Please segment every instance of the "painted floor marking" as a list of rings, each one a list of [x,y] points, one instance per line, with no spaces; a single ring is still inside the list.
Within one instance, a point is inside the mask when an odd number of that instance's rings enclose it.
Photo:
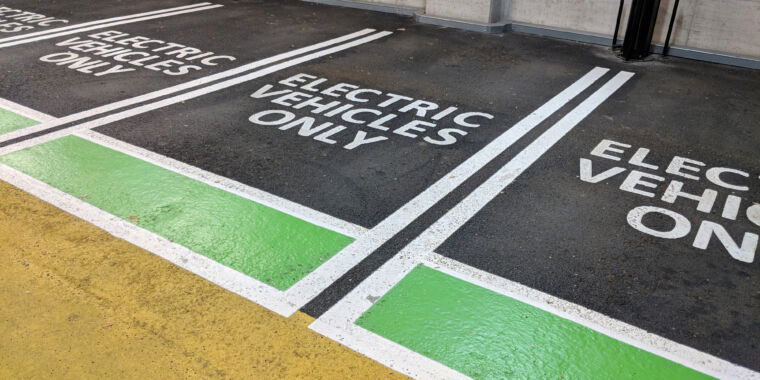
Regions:
[[[133,15],[120,17],[93,22],[89,25],[79,24],[47,31],[36,32],[42,34],[32,37],[31,34],[11,37],[6,39],[0,40],[0,48],[4,48],[58,37],[73,34],[136,22],[144,21],[206,10],[222,7],[224,5],[209,3],[199,3],[201,4],[173,8]],[[103,23],[102,21],[109,21]]]
[[[164,184],[176,184],[178,180],[167,177],[160,172],[173,173],[136,157],[124,154],[76,136],[70,136],[9,155],[1,157],[0,178],[68,212],[104,229],[114,235],[152,252],[225,288],[286,316],[290,315],[298,309],[286,303],[287,292],[228,267],[137,225],[162,230],[182,242],[184,235],[193,235],[192,229],[206,228],[202,217],[193,222],[183,222],[175,229],[173,219],[171,225],[152,219],[156,208],[174,207],[171,218],[182,217],[183,194],[194,194],[200,206],[226,214],[229,206],[213,204],[223,200],[204,200],[209,190],[191,188],[209,185],[188,177],[179,182],[185,183],[156,201],[143,199],[145,189],[135,182],[148,178],[148,186],[160,187]],[[329,263],[329,253],[319,247],[330,242],[315,235],[318,240],[312,243],[311,267],[325,265],[315,255],[323,256]],[[291,225],[281,231],[284,236],[293,233],[300,234],[280,243],[264,243],[263,249],[271,249],[272,244],[291,244],[290,240],[311,239],[312,233],[300,233]],[[281,266],[282,258],[277,255],[273,262],[251,263],[267,273],[274,264]],[[144,220],[135,219],[130,223],[127,215],[142,209]],[[117,176],[121,180],[105,181],[113,185],[87,185],[100,183],[103,176]],[[247,219],[258,218],[263,212],[255,211],[236,215]],[[200,238],[189,244],[209,248],[202,233]],[[302,255],[301,249],[286,249],[283,254]],[[230,255],[243,254],[242,261],[248,256],[247,251],[238,252],[230,249]],[[286,288],[293,283],[271,280],[279,284],[278,288]],[[28,171],[35,176],[51,183],[54,187],[20,171]],[[66,188],[82,198],[67,194],[55,187]],[[116,216],[93,205],[113,210],[122,215]],[[106,171],[100,166],[111,165],[105,162],[114,162],[115,167]],[[285,225],[272,218],[274,229]],[[227,239],[233,248],[239,246],[236,239]],[[291,270],[284,270],[279,275],[292,277]],[[209,222],[220,223],[213,215],[207,215]],[[278,238],[270,233],[262,233],[265,239]],[[69,174],[66,168],[76,168]],[[123,157],[109,157],[119,153]],[[340,255],[340,250],[335,250],[334,255]],[[44,169],[45,163],[53,166]],[[131,171],[132,181],[127,177]],[[142,174],[135,176],[135,170]],[[346,245],[351,241],[343,239]]]
[[[400,252],[315,322],[311,328],[391,367],[411,376],[436,379],[452,370],[443,365],[388,340],[357,326],[355,322],[408,273],[418,265],[423,264],[499,293],[540,308],[629,344],[685,366],[716,377],[750,379],[760,378],[759,374],[713,356],[671,341],[582,307],[436,254],[432,252],[462,226],[596,108],[632,77],[631,73],[621,72],[538,138],[439,220],[432,225]]]
[[[313,299],[326,288],[321,284],[334,282],[343,274],[392,238],[478,171],[508,148],[602,77],[609,69],[595,68],[495,139],[443,177],[374,227],[363,237],[358,239],[344,250],[351,259],[340,263],[331,272],[326,270],[330,267],[325,266],[325,278],[319,283],[312,283],[306,280],[294,286],[293,291],[303,294],[303,298]]]
[[[708,376],[603,334],[550,312],[476,284],[460,275],[452,275],[425,263],[416,266],[398,283],[357,320],[357,325],[476,378],[587,378],[591,376],[602,379],[708,379]]]
[[[0,135],[0,142],[8,141],[31,134],[88,118],[169,95],[239,74],[286,59],[324,48],[375,32],[377,30],[368,28],[336,38],[283,53],[218,73],[207,76],[184,83],[130,98],[70,115],[11,133]]]
[[[107,136],[92,130],[86,130],[74,134],[74,135],[108,148],[134,157],[157,166],[225,191],[288,214],[310,223],[356,239],[368,232],[366,228],[342,220],[277,196],[244,184],[173,159]]]
[[[46,123],[55,122],[56,118],[41,112],[32,109],[11,101],[6,99],[0,98],[0,108],[1,108],[37,122],[42,123]]]

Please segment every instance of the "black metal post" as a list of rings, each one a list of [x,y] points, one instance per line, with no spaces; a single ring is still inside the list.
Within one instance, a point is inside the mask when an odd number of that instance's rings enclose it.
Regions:
[[[675,0],[673,8],[666,38],[662,53],[663,56],[667,56],[670,46],[670,41],[675,21],[680,0]]]
[[[617,46],[617,42],[618,38],[620,23],[621,23],[622,13],[624,8],[625,0],[620,0],[620,3],[617,15],[616,24],[613,37],[612,46],[613,48]]]
[[[633,0],[632,4],[623,46],[623,58],[627,60],[636,59],[642,59],[646,57],[650,54],[651,43],[659,9],[660,0]]]

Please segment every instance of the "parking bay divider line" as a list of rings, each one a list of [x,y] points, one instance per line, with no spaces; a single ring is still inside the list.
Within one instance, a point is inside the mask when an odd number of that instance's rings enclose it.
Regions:
[[[194,90],[113,114],[72,126],[60,128],[46,134],[21,141],[7,140],[0,143],[0,155],[4,155],[21,149],[65,136],[78,131],[96,128],[100,126],[182,102],[243,83],[319,58],[373,41],[391,35],[392,32],[385,31],[375,33],[365,37],[303,56],[282,62],[250,73]]]
[[[223,7],[223,5],[209,3],[210,5],[195,7],[145,16],[116,21],[83,27],[70,30],[66,30],[23,39],[0,43],[0,48],[10,47],[24,44],[58,37],[73,34],[115,26],[149,20],[173,16]]]
[[[0,39],[0,45],[11,42],[44,35],[84,28],[110,22],[130,19],[159,14],[168,13],[174,11],[201,7],[202,6],[212,5],[213,3],[205,2],[184,6],[169,8],[129,15],[97,20],[70,25],[62,27],[34,32]]]
[[[375,29],[367,28],[315,44],[276,55],[221,72],[162,89],[76,113],[16,131],[0,135],[0,147],[7,145],[14,140],[20,139],[26,136],[57,128],[89,118],[177,93],[237,75],[293,57],[348,41],[375,32]]]
[[[323,285],[332,283],[349,270],[396,235],[489,163],[597,81],[610,70],[606,68],[596,67],[590,71],[467,159],[370,230],[365,236],[357,240],[343,250],[346,254],[327,263],[315,271],[313,277],[307,277],[292,287],[291,292],[298,294],[300,299],[313,299],[327,288]],[[341,260],[346,257],[351,260]]]

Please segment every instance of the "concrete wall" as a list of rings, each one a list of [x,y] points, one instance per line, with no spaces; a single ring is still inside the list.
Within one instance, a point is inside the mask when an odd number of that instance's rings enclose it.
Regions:
[[[426,15],[430,16],[475,22],[481,24],[488,24],[498,22],[502,20],[504,16],[502,1],[498,0],[427,0],[425,9]]]
[[[760,0],[681,0],[671,41],[671,45],[710,51],[720,52],[755,58],[760,58]],[[619,0],[513,0],[510,7],[502,16],[503,20],[583,33],[599,35],[610,37],[613,33],[619,4]],[[674,0],[662,0],[658,23],[655,32],[654,43],[664,43]],[[624,13],[621,37],[625,31],[625,22],[631,1],[629,0]]]
[[[479,24],[507,23],[524,24],[544,28],[607,37],[612,36],[620,0],[363,0],[360,2],[417,9],[418,13],[427,16]],[[681,0],[671,44],[675,46],[755,59],[760,59],[760,0]],[[654,43],[664,42],[674,0],[661,0],[660,18],[655,32]],[[631,0],[626,0],[627,5],[624,14],[620,37],[624,35],[628,11]]]
[[[688,47],[696,49],[729,53],[747,57],[760,58],[760,0],[682,0],[678,12],[676,25],[672,39],[674,45]],[[667,6],[666,10],[661,10],[661,19],[659,23],[656,37],[656,41],[664,41],[673,0],[663,0],[663,6]]]

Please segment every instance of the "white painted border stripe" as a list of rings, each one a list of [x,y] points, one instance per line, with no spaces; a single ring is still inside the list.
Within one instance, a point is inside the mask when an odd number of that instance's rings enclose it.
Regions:
[[[76,216],[103,229],[115,237],[123,239],[137,246],[153,253],[228,290],[244,297],[284,316],[290,315],[295,311],[291,306],[284,303],[279,290],[216,262],[208,258],[115,216],[16,170],[4,165],[0,165],[0,179],[21,189],[64,211]]]
[[[368,28],[336,38],[280,54],[231,69],[184,83],[130,98],[63,117],[57,120],[8,133],[0,136],[0,142],[6,141],[65,124],[74,122],[101,114],[158,98],[196,87],[239,74],[244,72],[289,58],[347,41],[377,31]]]
[[[207,6],[198,7],[153,15],[140,17],[117,21],[80,28],[42,35],[40,36],[17,40],[4,43],[0,43],[0,48],[4,48],[52,38],[73,34],[120,25],[155,19],[212,9],[222,7],[223,5],[216,4]]]
[[[20,115],[33,120],[43,123],[47,123],[54,122],[56,118],[46,114],[24,106],[6,99],[0,97],[0,108],[2,108]]]
[[[147,150],[91,130],[77,132],[75,135],[97,144],[128,155],[211,186],[239,196],[296,217],[310,223],[342,234],[356,239],[366,233],[367,229],[320,212],[266,192],[241,183]]]
[[[58,28],[44,30],[5,38],[0,39],[0,44],[25,39],[31,37],[39,36],[49,34],[96,25],[114,21],[129,19],[180,10],[194,8],[213,4],[208,2],[204,2],[178,7],[161,9],[159,10],[124,16],[110,18],[81,23]]]
[[[427,262],[438,268],[442,267],[450,274],[520,300],[579,323],[612,337],[712,376],[727,378],[758,379],[760,375],[754,372],[726,361],[663,338],[571,303],[442,257],[432,252],[469,220],[564,136],[631,78],[633,73],[621,72],[603,86],[533,142],[419,236],[310,326],[315,331],[340,342],[393,368],[410,375],[415,375],[408,369],[420,361],[437,371],[440,364],[418,354],[398,356],[398,345],[357,326],[354,322],[373,305],[372,299],[382,297],[417,265]],[[383,345],[384,349],[378,352],[376,345]]]
[[[374,34],[336,46],[303,56],[279,63],[257,71],[208,86],[158,101],[116,113],[97,119],[53,132],[1,148],[0,155],[4,155],[21,149],[65,136],[75,132],[94,128],[137,115],[178,103],[262,77],[275,72],[312,60],[367,43],[390,35],[393,32],[379,32]]]

